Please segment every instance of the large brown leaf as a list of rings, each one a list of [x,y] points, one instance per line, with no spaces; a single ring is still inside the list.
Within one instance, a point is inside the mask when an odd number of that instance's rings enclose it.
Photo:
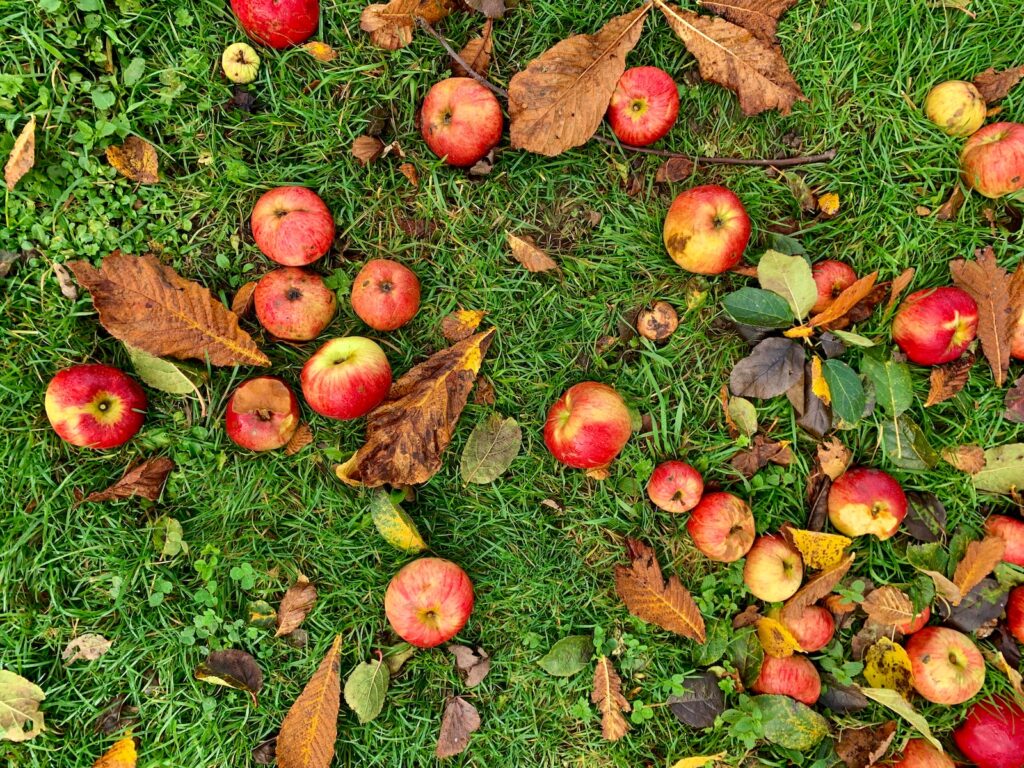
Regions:
[[[36,122],[34,114],[22,129],[17,138],[5,164],[4,173],[7,190],[12,191],[20,179],[31,170],[35,162],[35,132]]]
[[[341,689],[339,673],[339,653],[341,638],[339,634],[316,671],[285,717],[277,739],[276,749],[278,768],[327,768],[334,757]]]
[[[137,257],[116,251],[104,259],[99,270],[86,261],[75,261],[68,264],[77,279],[91,294],[101,325],[116,338],[158,357],[208,359],[212,365],[269,365],[270,361],[258,348],[249,335],[239,328],[237,316],[215,299],[205,287],[182,278],[171,268],[163,264],[152,254]]]
[[[963,558],[957,565],[952,580],[962,595],[966,595],[987,577],[1002,560],[1006,545],[1005,539],[996,535],[990,535],[979,541],[971,542],[968,546]]]
[[[594,35],[576,35],[558,43],[540,56],[512,78],[509,87],[510,138],[512,146],[552,157],[587,142],[601,124],[616,85],[624,70],[626,56],[638,43],[650,3],[633,11],[613,18]]]
[[[597,705],[602,714],[602,735],[606,740],[615,741],[622,738],[631,728],[622,713],[631,711],[631,706],[622,693],[621,680],[608,657],[603,655],[598,658],[595,669],[591,701]]]
[[[630,566],[615,566],[616,591],[632,614],[667,630],[703,643],[705,639],[705,622],[689,592],[683,587],[677,576],[673,575],[666,582],[653,550],[648,544],[627,538],[627,552],[631,560]]]
[[[1024,77],[1024,66],[1019,66],[996,72],[995,68],[989,68],[975,77],[973,83],[987,103],[991,103],[1004,98]]]
[[[148,142],[138,137],[129,136],[122,145],[109,145],[106,150],[106,156],[111,165],[121,174],[131,180],[144,184],[155,184],[159,182],[159,163],[156,149]]]
[[[748,30],[757,37],[769,43],[774,41],[779,18],[788,10],[796,4],[797,0],[727,0],[727,2],[717,2],[713,0],[699,0],[701,6]]]
[[[468,747],[470,735],[480,728],[481,721],[477,709],[469,702],[460,696],[454,696],[446,703],[435,753],[438,758],[443,759],[462,753]]]
[[[776,45],[763,41],[746,29],[720,18],[702,16],[674,5],[655,0],[658,6],[672,28],[698,62],[701,77],[734,91],[739,97],[741,108],[746,115],[754,115],[776,108],[783,114],[788,114],[796,100],[807,101],[792,75],[780,48]]]
[[[275,636],[279,637],[289,634],[299,627],[312,608],[317,598],[317,591],[315,585],[310,582],[307,577],[300,573],[295,583],[290,586],[283,597],[277,615]]]
[[[912,603],[905,593],[898,588],[890,585],[881,587],[869,593],[860,605],[870,619],[880,624],[891,626],[899,626],[912,622],[917,615]]]
[[[89,494],[85,500],[89,502],[101,502],[138,496],[154,501],[159,498],[168,475],[175,467],[173,461],[164,456],[146,460],[128,469],[120,479],[106,489]]]
[[[960,392],[968,382],[970,370],[976,360],[973,352],[968,352],[954,361],[933,367],[930,374],[930,388],[928,396],[924,404],[926,408],[950,399]]]
[[[855,553],[851,552],[837,564],[819,573],[805,583],[786,603],[781,612],[782,621],[798,618],[805,610],[809,606],[831,594],[849,570],[855,558]]]
[[[369,34],[372,43],[378,47],[388,50],[394,50],[407,46],[411,42],[416,25],[415,17],[421,17],[428,22],[434,23],[446,17],[451,11],[452,3],[448,0],[392,0],[386,4],[372,4],[364,9],[360,17],[360,28]]]
[[[375,487],[383,485],[413,485],[426,482],[440,469],[442,454],[448,445],[495,332],[492,328],[438,352],[406,373],[395,382],[383,404],[367,415],[366,443],[346,462],[335,469],[338,477],[347,484]]]

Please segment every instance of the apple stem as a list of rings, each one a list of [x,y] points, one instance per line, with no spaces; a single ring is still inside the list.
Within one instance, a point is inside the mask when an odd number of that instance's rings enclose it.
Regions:
[[[669,158],[684,158],[696,164],[750,166],[779,168],[829,162],[836,157],[837,151],[832,149],[819,154],[795,157],[766,159],[759,158],[716,157],[696,156],[677,152],[646,147],[632,147],[601,136],[594,135],[593,139],[601,143],[627,151]],[[462,67],[469,76],[502,98],[508,101],[508,91],[492,83],[476,71],[426,19],[420,16],[414,16],[415,20],[418,25],[441,44],[450,57]]]

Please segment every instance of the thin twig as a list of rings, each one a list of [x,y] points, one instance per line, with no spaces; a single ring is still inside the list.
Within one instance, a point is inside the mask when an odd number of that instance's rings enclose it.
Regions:
[[[595,141],[626,151],[668,158],[682,158],[697,164],[766,167],[780,168],[828,162],[836,157],[837,151],[833,149],[814,155],[773,159],[759,158],[717,157],[696,156],[669,150],[624,145],[602,136],[596,135],[592,137]],[[502,98],[508,101],[508,91],[492,83],[473,69],[439,32],[423,17],[415,16],[416,23],[442,45],[450,57],[464,69],[468,75]]]

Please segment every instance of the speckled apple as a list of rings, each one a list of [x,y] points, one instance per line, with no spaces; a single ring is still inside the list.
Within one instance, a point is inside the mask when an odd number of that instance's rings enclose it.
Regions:
[[[964,720],[954,731],[954,739],[959,750],[978,768],[1024,768],[1024,708],[1011,700],[998,697],[977,702],[970,707]]]
[[[613,93],[606,116],[614,134],[622,143],[633,146],[648,146],[666,135],[675,123],[679,109],[678,87],[670,75],[662,69],[650,65],[627,69],[620,78]]]
[[[474,604],[473,586],[467,574],[454,562],[434,557],[424,557],[413,561],[402,568],[392,579],[387,588],[384,601],[385,613],[392,628],[403,640],[419,648],[430,648],[442,644],[458,634],[468,620]]]
[[[1024,125],[1017,123],[1002,122],[989,125],[979,130],[968,139],[961,152],[960,163],[963,177],[968,186],[987,198],[997,198],[1005,196],[1019,197],[1024,191]]]
[[[756,534],[754,517],[749,506],[744,500],[726,492],[715,492],[704,495],[686,523],[687,530],[696,547],[708,558],[720,562],[734,562],[747,554],[754,542]]]
[[[371,328],[380,331],[392,331],[410,322],[419,309],[421,292],[419,280],[413,271],[396,261],[385,259],[375,259],[368,262],[359,272],[352,284],[351,302],[356,315]]]
[[[793,547],[779,534],[767,534],[757,538],[747,555],[743,573],[744,582],[754,596],[767,602],[782,602],[797,592],[803,580],[803,563],[799,552]]]
[[[892,328],[893,339],[910,360],[921,365],[937,365],[949,362],[961,356],[976,336],[978,323],[978,307],[973,298],[960,288],[947,286],[931,289],[925,289],[910,294],[902,304],[894,317]]]
[[[503,119],[500,105],[493,93],[476,80],[466,77],[452,77],[436,83],[427,94],[421,109],[421,134],[431,151],[450,165],[458,167],[472,166],[498,144],[502,136]]]
[[[740,199],[730,189],[715,185],[703,185],[684,191],[677,196],[670,207],[664,224],[663,239],[666,248],[673,261],[687,271],[707,275],[719,274],[737,265],[742,258],[751,234],[750,219]]]
[[[808,705],[814,705],[820,696],[821,682],[819,674],[813,663],[805,656],[795,654],[781,659],[765,654],[760,673],[750,689],[758,693],[784,695]]]
[[[319,259],[329,251],[335,234],[335,224],[330,212],[323,200],[313,191],[303,187],[287,186],[273,189],[263,194],[254,207],[251,218],[251,226],[256,245],[268,258],[284,266],[305,266]]]
[[[264,376],[246,380],[233,392],[227,403],[225,428],[228,437],[240,447],[255,451],[267,451],[283,447],[290,441],[300,422],[300,410],[299,403],[293,392],[281,378],[273,376]]]
[[[280,49],[305,42],[317,29],[319,21],[319,0],[231,0],[231,6],[242,27],[249,36],[255,40],[276,49]]]
[[[924,699],[937,704],[954,705],[968,701],[980,691],[985,682],[985,662],[978,648],[967,635],[950,628],[931,626],[918,631],[906,641],[905,648],[911,660],[914,688]]]
[[[945,133],[950,136],[963,137],[970,136],[983,126],[987,115],[987,105],[981,93],[971,82],[953,80],[941,83],[932,88],[925,99],[924,107],[925,115]]]
[[[326,417],[342,420],[359,418],[380,405],[388,394],[392,381],[391,367],[383,350],[374,341],[361,337],[344,337],[329,340],[313,354],[303,367],[300,378],[304,398],[313,410]]]
[[[812,313],[819,313],[827,309],[840,294],[857,280],[857,275],[851,266],[836,260],[826,260],[812,265],[812,276],[817,286],[818,296],[816,303],[812,307]]]
[[[607,466],[621,451],[631,435],[631,422],[628,408],[620,395],[610,386],[595,382],[582,382],[568,389],[549,410],[544,429],[544,441],[548,449],[557,460],[573,468],[592,469]]]
[[[659,508],[665,511],[678,514],[687,512],[700,502],[704,486],[702,476],[689,464],[676,460],[660,463],[653,472],[647,485],[647,494],[651,501]]]
[[[835,480],[830,489],[827,501],[828,514],[833,527],[846,536],[873,535],[882,540],[893,537],[908,512],[907,499],[898,481],[886,472],[874,468],[854,467]]]
[[[139,431],[144,421],[147,399],[140,385],[128,375],[116,368],[101,364],[79,364],[59,371],[50,381],[46,390],[44,404],[47,417],[55,432],[65,441],[76,446],[97,449],[106,449],[123,445]]]
[[[1000,536],[1006,543],[1002,561],[1020,566],[1024,566],[1024,521],[1004,515],[992,515],[986,520],[985,529],[987,534]]]
[[[271,272],[262,277],[256,286],[253,296],[255,310],[258,321],[272,335],[280,339],[292,341],[306,341],[316,338],[329,325],[335,314],[337,306],[336,293],[326,287],[322,278],[316,274],[296,267],[285,267]]]

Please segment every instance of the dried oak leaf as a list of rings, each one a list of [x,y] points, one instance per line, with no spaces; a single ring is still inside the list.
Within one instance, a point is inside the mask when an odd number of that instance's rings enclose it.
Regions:
[[[383,153],[386,145],[376,136],[363,135],[356,138],[353,142],[351,149],[352,154],[360,165],[364,167],[380,158]]]
[[[973,475],[983,470],[986,465],[986,461],[984,449],[975,445],[964,445],[951,449],[946,449],[941,452],[942,459],[958,470]]]
[[[712,0],[699,0],[701,6],[748,30],[757,37],[770,43],[775,40],[777,25],[780,18],[784,13],[796,4],[797,0],[729,0],[729,2],[716,2]]]
[[[780,614],[782,621],[788,621],[797,618],[802,615],[806,608],[829,595],[841,581],[852,565],[856,555],[852,551],[837,564],[820,572],[810,579],[785,603]]]
[[[631,712],[631,706],[622,693],[621,679],[607,656],[600,656],[596,663],[591,700],[598,708],[602,715],[602,733],[604,740],[615,741],[623,737],[631,729],[622,712]]]
[[[308,445],[312,443],[313,437],[310,427],[305,423],[300,423],[284,448],[284,453],[289,456],[295,455]]]
[[[519,237],[510,233],[506,233],[507,242],[514,258],[530,272],[545,272],[553,270],[559,270],[558,264],[544,251],[537,246],[532,238],[528,236]]]
[[[529,63],[526,69],[516,74],[509,84],[510,139],[513,147],[549,156],[557,155],[566,150],[586,143],[600,126],[615,88],[625,68],[626,56],[638,42],[651,4],[646,4],[636,10],[613,18],[594,35],[575,35],[560,42]]]
[[[154,501],[159,498],[167,477],[175,466],[173,461],[164,456],[146,460],[128,469],[120,479],[104,490],[91,493],[84,500],[88,502],[101,502],[138,496]]]
[[[985,579],[1002,560],[1006,545],[1005,539],[996,535],[990,535],[979,541],[974,541],[969,544],[963,557],[956,567],[952,580],[962,595],[966,595]]]
[[[924,406],[928,407],[949,400],[961,391],[968,382],[970,370],[976,360],[973,352],[969,352],[954,361],[933,367],[930,374],[930,390]]]
[[[1024,77],[1024,66],[1019,66],[1000,71],[997,71],[991,67],[981,73],[974,78],[973,83],[988,104],[1003,99]]]
[[[339,670],[339,653],[341,638],[339,634],[318,668],[286,715],[277,738],[276,749],[278,768],[328,768],[334,757],[338,715],[340,707],[341,689]]]
[[[626,539],[627,553],[631,561],[629,566],[618,565],[615,569],[615,579],[616,591],[630,612],[635,616],[670,631],[701,643],[705,642],[705,623],[696,604],[677,576],[670,576],[666,583],[653,549],[648,545],[635,539]]]
[[[300,574],[294,584],[289,587],[281,601],[277,616],[275,637],[280,637],[289,634],[299,627],[312,608],[317,598],[317,589],[304,575]]]
[[[793,460],[793,454],[788,441],[775,441],[763,435],[759,434],[753,438],[750,448],[739,451],[731,458],[730,463],[732,467],[748,478],[753,477],[758,471],[769,463],[773,463],[782,466],[789,466]]]
[[[207,360],[215,366],[244,365],[268,366],[270,362],[247,333],[239,328],[237,316],[214,298],[205,287],[181,277],[151,254],[138,257],[115,251],[104,259],[98,270],[86,261],[72,261],[68,265],[78,281],[90,292],[102,326],[116,338],[158,357]]]
[[[7,190],[12,191],[20,180],[24,176],[33,168],[35,160],[35,132],[36,122],[34,114],[21,130],[9,155],[4,168],[4,174]]]
[[[835,746],[836,753],[848,768],[869,768],[875,765],[885,754],[895,737],[897,726],[896,721],[889,721],[878,726],[848,729],[843,730]]]
[[[231,307],[231,311],[240,318],[247,317],[252,311],[254,307],[254,292],[258,281],[249,281],[241,286],[236,292],[232,300]]]
[[[362,11],[360,18],[360,29],[368,33],[373,44],[386,50],[397,50],[411,43],[416,24],[415,18],[420,17],[432,24],[446,17],[452,11],[452,3],[448,0],[393,0],[385,4],[371,4]]]
[[[869,593],[860,605],[869,618],[878,623],[889,626],[899,626],[913,621],[917,614],[909,597],[895,586],[883,586]]]
[[[438,758],[442,759],[459,754],[468,747],[469,737],[472,733],[479,729],[481,723],[478,711],[472,704],[458,695],[449,699],[445,707],[435,753]]]
[[[460,310],[453,312],[443,318],[440,325],[442,336],[450,343],[455,343],[470,337],[477,329],[487,313],[481,310]]]
[[[460,52],[460,56],[469,66],[471,70],[482,77],[486,76],[489,68],[493,49],[492,30],[493,22],[489,17],[484,25],[480,35],[470,39]],[[451,67],[453,75],[459,77],[469,77],[469,72],[460,63],[452,58]]]
[[[807,100],[793,76],[779,46],[756,37],[753,33],[722,18],[702,16],[674,5],[659,2],[658,6],[673,30],[697,61],[701,77],[730,89],[738,95],[742,111],[747,115],[754,115],[776,108],[783,114],[789,114],[794,102]]]
[[[93,763],[93,768],[136,768],[137,762],[137,752],[135,743],[133,738],[127,737],[118,741]]]
[[[395,381],[384,403],[367,416],[366,442],[351,459],[335,468],[339,479],[349,484],[376,487],[383,485],[416,485],[427,481],[440,469],[443,452],[447,447],[496,330],[491,328],[434,354]]]
[[[109,145],[106,150],[106,156],[111,165],[122,175],[131,180],[144,184],[154,184],[159,182],[159,163],[156,151],[152,144],[138,137],[129,136],[122,145]]]

